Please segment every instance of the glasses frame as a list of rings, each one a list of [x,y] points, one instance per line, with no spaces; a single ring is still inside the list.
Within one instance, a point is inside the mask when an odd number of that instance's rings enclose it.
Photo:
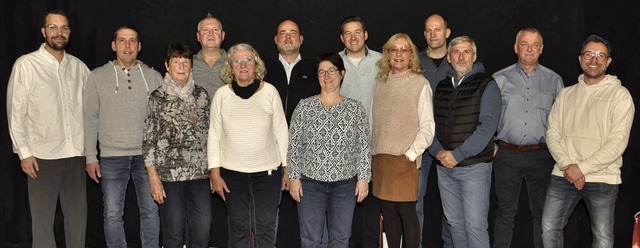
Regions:
[[[232,65],[235,66],[240,66],[244,64],[247,65],[252,65],[256,63],[256,58],[252,57],[244,57],[242,58],[230,59]]]
[[[57,32],[59,31],[63,33],[64,34],[69,34],[71,31],[70,27],[66,25],[60,26],[59,26],[55,24],[49,24],[42,27],[44,28],[50,32]]]
[[[318,77],[325,77],[327,75],[336,75],[339,71],[339,69],[335,67],[333,67],[326,70],[318,70],[317,75],[318,73]]]
[[[609,55],[603,52],[597,51],[598,52],[586,51],[580,54],[582,58],[586,60],[590,60],[594,58],[596,58],[597,61],[602,62],[606,61],[609,57]]]

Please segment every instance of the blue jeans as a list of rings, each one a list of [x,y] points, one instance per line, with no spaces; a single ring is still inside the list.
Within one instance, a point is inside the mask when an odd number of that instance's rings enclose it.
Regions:
[[[104,210],[104,229],[106,241],[108,247],[127,247],[123,224],[123,217],[125,201],[125,197],[129,180],[132,176],[135,187],[140,216],[140,236],[143,247],[159,247],[159,236],[160,222],[158,214],[158,207],[151,197],[149,180],[145,167],[143,158],[141,155],[134,156],[100,157],[100,168],[102,176],[100,184],[103,192]]]
[[[321,243],[325,220],[328,228],[329,247],[348,247],[351,232],[353,216],[356,201],[355,190],[357,180],[356,176],[350,179],[334,182],[322,182],[303,176],[301,179],[303,194],[301,201],[297,206],[300,229],[301,247],[308,247],[312,248],[319,247]]]
[[[456,167],[449,169],[442,166],[437,166],[438,176],[438,183],[441,196],[444,214],[445,214],[451,235],[454,247],[471,247],[476,248],[489,247],[488,222],[489,198],[490,194],[492,163],[479,163],[466,166]]]
[[[420,229],[420,235],[419,233],[420,240],[419,247],[422,247],[422,242],[424,226],[424,210],[425,198],[427,191],[428,179],[431,166],[434,160],[432,156],[425,151],[422,156],[421,166],[420,170],[418,192],[418,197],[416,205],[416,211],[419,223]],[[444,242],[444,247],[449,248],[453,247],[451,236],[448,226],[446,222],[446,219],[443,215],[442,220],[442,232],[441,236]]]
[[[569,218],[580,199],[584,199],[591,219],[591,227],[593,235],[593,242],[592,247],[597,248],[613,247],[614,241],[614,214],[615,204],[618,192],[618,185],[602,183],[586,183],[582,190],[578,190],[570,183],[562,177],[552,175],[549,184],[542,219],[542,237],[545,248],[564,247],[564,237],[563,230],[567,223]]]
[[[529,207],[532,217],[533,243],[535,248],[543,248],[541,236],[541,220],[549,179],[555,162],[547,149],[543,149],[525,152],[516,151],[501,147],[496,154],[493,165],[494,167],[495,192],[497,200],[495,215],[494,236],[494,241],[493,248],[507,248],[511,247],[514,225],[519,203],[522,180],[524,179],[528,195],[529,203]]]
[[[210,181],[206,179],[178,182],[163,182],[164,189],[167,196],[164,203],[160,205],[160,210],[162,225],[163,247],[168,248],[181,248],[185,243],[185,225],[187,230],[186,247],[205,248],[209,247],[209,242],[211,223],[212,219]]]
[[[229,248],[239,248],[252,247],[252,230],[255,237],[255,247],[260,248],[270,248],[275,247],[276,227],[276,220],[278,205],[281,193],[281,187],[282,169],[272,171],[270,175],[267,171],[252,173],[244,173],[220,168],[221,176],[225,181],[230,192],[225,194],[229,229]],[[252,223],[252,216],[256,218]]]

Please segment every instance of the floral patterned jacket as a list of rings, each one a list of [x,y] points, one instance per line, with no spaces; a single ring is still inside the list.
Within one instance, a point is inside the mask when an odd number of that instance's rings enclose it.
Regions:
[[[148,115],[146,120],[143,141],[143,154],[146,166],[155,166],[162,182],[174,182],[204,179],[209,177],[206,153],[209,121],[210,99],[205,89],[196,85],[192,94],[195,98],[197,121],[192,124],[188,119],[184,110],[184,101],[178,97],[169,94],[161,87],[152,92],[149,100]]]

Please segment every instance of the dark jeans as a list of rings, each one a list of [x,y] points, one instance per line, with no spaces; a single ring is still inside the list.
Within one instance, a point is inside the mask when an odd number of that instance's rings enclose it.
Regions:
[[[209,247],[209,237],[212,217],[211,206],[211,199],[210,182],[208,178],[206,179],[178,182],[163,182],[164,189],[167,196],[164,203],[160,205],[160,210],[162,227],[163,247],[169,248],[182,247],[185,243],[185,225],[187,237],[186,240],[187,247],[201,248],[205,248]]]
[[[281,192],[281,183],[282,173],[281,169],[269,172],[267,171],[252,173],[246,173],[238,172],[221,168],[220,171],[222,177],[225,181],[230,192],[225,194],[229,228],[229,248],[245,248],[252,247],[252,230],[255,237],[255,248],[271,248],[275,246],[277,208]],[[253,215],[256,220],[251,220]]]
[[[550,176],[555,162],[547,149],[543,149],[526,152],[515,151],[500,147],[494,160],[495,191],[497,199],[497,206],[495,214],[494,241],[493,248],[503,247],[507,248],[511,246],[514,224],[514,219],[517,213],[520,193],[523,179],[525,180],[529,202],[529,206],[532,216],[533,243],[536,248],[542,248],[541,227],[541,221],[544,203]]]
[[[380,220],[381,212],[378,198],[374,197],[371,192],[372,188],[372,182],[369,182],[369,188],[370,192],[361,203],[357,203],[354,212],[354,218],[352,224],[352,237],[350,241],[350,247],[357,248],[377,248],[380,244],[379,240],[381,235]]]
[[[384,231],[386,235],[389,248],[398,248],[402,247],[411,248],[417,248],[420,241],[420,237],[419,233],[420,229],[415,209],[416,202],[395,202],[380,200],[380,206],[384,220]],[[403,246],[401,246],[401,238]]]
[[[303,194],[300,202],[297,207],[300,227],[301,247],[317,248],[321,246],[321,241],[326,219],[328,230],[328,247],[336,248],[339,247],[347,248],[349,243],[349,239],[351,232],[351,227],[356,200],[355,189],[357,178],[355,177],[345,180],[334,182],[325,182],[319,181],[303,176],[301,179]]]

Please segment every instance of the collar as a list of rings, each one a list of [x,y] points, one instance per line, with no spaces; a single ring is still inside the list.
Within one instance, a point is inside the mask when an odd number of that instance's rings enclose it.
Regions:
[[[363,58],[368,57],[369,53],[369,50],[367,46],[365,44],[364,48],[365,52],[365,56],[361,58]],[[343,53],[346,55],[344,56],[348,56],[348,51],[345,47],[343,50]]]
[[[47,62],[58,65],[63,65],[67,63],[68,63],[66,51],[67,50],[63,51],[63,57],[62,61],[58,62],[58,60],[51,54],[45,49],[45,43],[43,42],[38,50],[38,52]]]
[[[295,61],[290,64],[287,62],[281,54],[278,54],[278,58],[281,63],[286,66],[291,66],[291,67],[298,63],[301,59],[301,57],[300,53],[299,53]]]

